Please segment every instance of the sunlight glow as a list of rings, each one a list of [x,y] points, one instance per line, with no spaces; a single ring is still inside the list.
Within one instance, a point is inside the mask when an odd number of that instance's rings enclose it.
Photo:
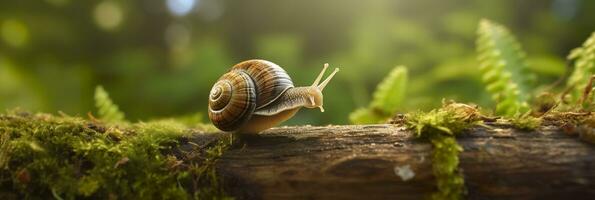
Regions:
[[[167,0],[166,3],[168,8],[174,15],[181,16],[187,15],[194,7],[196,0]]]

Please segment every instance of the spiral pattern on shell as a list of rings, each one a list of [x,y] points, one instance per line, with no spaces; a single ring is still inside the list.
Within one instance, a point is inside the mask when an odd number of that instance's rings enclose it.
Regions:
[[[215,126],[221,130],[226,131],[230,131],[237,130],[251,118],[254,111],[264,107],[272,103],[276,100],[288,89],[294,87],[290,77],[281,67],[271,62],[264,60],[249,60],[237,64],[227,73],[221,77],[211,90],[209,97],[209,117]]]
[[[232,71],[223,75],[211,90],[209,97],[209,117],[215,126],[221,130],[226,131],[231,131],[236,129],[249,120],[256,106],[256,93],[254,84],[249,75],[241,71]]]
[[[245,71],[254,81],[257,91],[257,96],[256,109],[258,109],[268,105],[277,99],[288,89],[294,87],[293,82],[285,70],[276,64],[265,60],[254,59],[242,62],[235,65],[231,70],[238,70]]]

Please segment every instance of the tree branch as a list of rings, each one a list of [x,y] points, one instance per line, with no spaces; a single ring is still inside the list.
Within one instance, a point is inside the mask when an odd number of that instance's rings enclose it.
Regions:
[[[224,153],[217,163],[216,169],[227,193],[239,199],[422,199],[437,190],[432,172],[431,145],[427,142],[415,138],[405,128],[394,125],[366,125],[362,126],[335,126],[317,127],[307,126],[274,128],[257,135],[240,136],[233,146]],[[581,141],[577,137],[568,135],[553,127],[543,127],[537,132],[522,132],[508,127],[491,125],[491,128],[477,127],[460,137],[457,142],[465,149],[460,155],[460,166],[464,175],[469,199],[551,199],[558,198],[583,199],[595,196],[595,146]],[[412,179],[405,181],[396,173],[396,167],[407,166],[416,174]]]

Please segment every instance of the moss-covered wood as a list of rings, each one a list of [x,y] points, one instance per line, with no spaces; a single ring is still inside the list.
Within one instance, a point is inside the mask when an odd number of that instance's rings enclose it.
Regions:
[[[460,129],[450,123],[443,123],[429,117],[415,123],[414,115],[408,115],[409,119],[397,118],[395,122],[407,121],[414,124],[427,124],[430,128],[444,126],[457,133],[456,143],[449,146],[460,148],[453,154],[436,154],[450,151],[445,142],[453,143],[455,138],[434,142],[418,136],[416,130],[400,125],[322,126],[301,126],[274,128],[257,135],[235,135],[227,134],[189,126],[172,120],[161,120],[143,123],[104,124],[93,119],[12,111],[0,116],[0,199],[85,199],[89,198],[110,199],[205,199],[233,197],[239,199],[419,199],[435,196],[458,198],[460,193],[469,199],[550,198],[572,198],[579,199],[595,195],[595,145],[586,141],[593,141],[595,120],[590,113],[553,113],[544,117],[543,125],[532,131],[522,131],[512,124],[501,121]],[[449,168],[442,178],[436,178],[436,169]],[[436,146],[447,147],[442,151],[436,151]],[[459,186],[460,178],[464,179],[464,187]],[[458,159],[444,156],[458,154]],[[457,162],[451,165],[442,161]],[[448,104],[438,114],[448,109]]]
[[[260,135],[244,137],[227,151],[217,163],[217,171],[223,179],[224,185],[228,194],[239,199],[424,199],[436,192],[437,188],[432,169],[432,146],[429,142],[415,138],[411,132],[400,126],[394,125],[361,125],[363,126],[287,127],[271,129]],[[595,196],[595,145],[583,141],[574,135],[567,134],[555,126],[544,126],[535,131],[526,132],[515,129],[510,125],[488,124],[488,127],[478,126],[461,134],[457,141],[464,151],[460,153],[460,163],[466,187],[466,198],[471,199],[584,199]],[[406,165],[416,175],[407,181],[398,173]]]
[[[216,160],[230,143],[230,135],[219,137],[215,140],[210,140],[213,136],[200,129],[192,129],[182,123],[172,120],[160,120],[148,122],[111,124],[69,116],[54,116],[46,114],[35,114],[19,111],[11,111],[0,115],[0,193],[0,199],[79,199],[83,198],[102,199],[187,199],[225,197],[216,179],[213,166]]]

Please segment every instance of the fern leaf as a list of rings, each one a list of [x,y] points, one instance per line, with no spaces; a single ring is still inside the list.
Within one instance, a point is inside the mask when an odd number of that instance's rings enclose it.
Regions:
[[[393,114],[402,105],[405,95],[406,86],[408,77],[407,73],[407,69],[403,66],[398,66],[393,69],[385,79],[378,85],[376,90],[373,96],[373,100],[371,103],[371,108],[379,109],[386,113]]]
[[[570,76],[567,82],[567,87],[572,88],[572,90],[570,93],[570,102],[578,104],[591,77],[595,72],[595,32],[583,43],[582,47],[577,48],[572,51],[568,57],[569,60],[575,60],[574,65],[574,70]]]
[[[529,108],[527,103],[529,99],[530,84],[535,77],[528,70],[525,60],[525,54],[520,45],[514,37],[505,27],[485,19],[479,23],[477,44],[478,59],[480,63],[479,69],[482,74],[482,79],[486,86],[486,90],[492,95],[492,99],[497,102],[496,113],[508,116],[513,116],[518,113],[525,113]]]
[[[98,111],[99,118],[107,122],[121,122],[125,120],[125,116],[123,112],[120,111],[117,105],[113,103],[108,94],[104,89],[102,86],[97,86],[95,92],[95,104]]]
[[[377,87],[373,95],[373,99],[368,108],[361,108],[355,111],[350,114],[350,122],[357,124],[380,123],[385,121],[396,113],[399,107],[402,106],[405,95],[406,87],[408,76],[406,67],[402,66],[396,66],[389,74]]]

